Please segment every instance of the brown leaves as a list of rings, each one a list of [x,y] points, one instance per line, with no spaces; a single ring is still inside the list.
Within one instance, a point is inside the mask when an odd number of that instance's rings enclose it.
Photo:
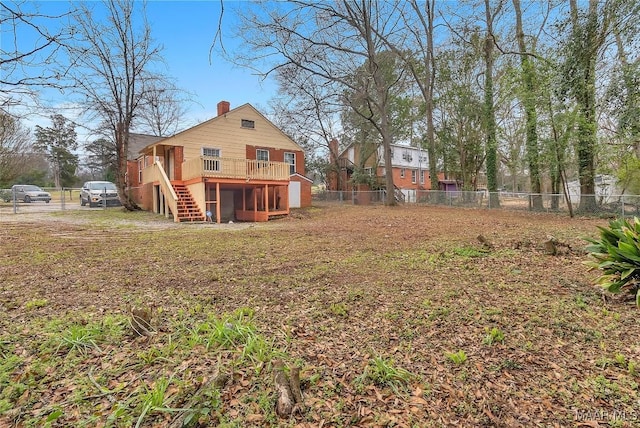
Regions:
[[[0,392],[15,410],[0,416],[0,426],[39,424],[56,408],[65,408],[63,425],[104,425],[117,409],[135,425],[142,395],[160,377],[173,379],[167,393],[171,407],[203,410],[196,416],[203,426],[223,423],[274,428],[283,422],[275,416],[277,393],[270,364],[275,357],[291,368],[301,364],[300,381],[306,407],[285,420],[296,427],[421,425],[425,421],[435,426],[574,426],[575,410],[598,406],[608,410],[634,410],[626,398],[638,393],[628,366],[601,363],[623,353],[626,361],[640,362],[637,318],[620,302],[602,302],[574,252],[561,251],[555,258],[544,255],[541,240],[550,233],[573,248],[602,221],[510,212],[455,210],[431,207],[373,208],[341,206],[309,211],[294,221],[276,221],[246,229],[225,230],[170,224],[154,219],[153,227],[132,223],[126,228],[66,224],[67,218],[14,226],[8,232],[12,247],[0,246],[0,306],[0,354],[19,361],[5,369],[12,386],[0,383]],[[81,356],[56,354],[57,340],[69,322],[81,318],[107,329],[110,315],[117,314],[126,333],[133,325],[158,329],[152,340],[127,334],[100,342],[100,350]],[[211,330],[198,330],[208,319],[240,308],[254,309],[256,333],[272,347],[263,355],[249,353],[242,343],[225,350],[208,341]],[[359,380],[373,355],[391,359],[415,376],[402,392]],[[142,310],[152,302],[162,308],[162,329],[155,311],[153,317],[121,311],[130,301]],[[489,239],[492,249],[475,258],[452,250],[478,245],[479,234]],[[504,344],[483,345],[487,327],[504,331]],[[152,411],[144,420],[145,426],[166,426],[168,414]],[[444,353],[463,349],[469,359],[462,365],[449,364]],[[47,304],[27,312],[27,303],[45,291]],[[78,239],[91,229],[104,227],[95,233],[110,239]],[[78,237],[61,242],[60,233]],[[344,316],[331,311],[331,306],[344,309]],[[26,263],[32,267],[28,273],[19,268]],[[90,367],[97,386],[87,377]]]

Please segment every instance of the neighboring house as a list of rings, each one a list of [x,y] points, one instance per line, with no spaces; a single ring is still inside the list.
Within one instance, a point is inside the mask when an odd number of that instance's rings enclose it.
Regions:
[[[337,140],[333,140],[330,145],[330,164],[338,167],[338,171],[333,171],[328,174],[328,190],[352,191],[354,184],[352,179],[358,165],[364,165],[364,174],[372,175],[374,184],[380,188],[384,188],[385,179],[384,156],[384,150],[381,145],[362,163],[361,155],[354,144],[349,145],[345,150],[339,153]],[[427,152],[421,148],[395,144],[391,148],[391,158],[394,186],[403,192],[406,197],[410,195],[411,191],[431,189]]]
[[[594,180],[595,184],[596,196],[597,201],[601,203],[608,203],[615,202],[625,192],[618,185],[616,177],[609,175],[605,175],[597,174]],[[579,180],[575,180],[567,183],[567,186],[569,197],[572,203],[577,204],[580,202],[581,188]]]
[[[291,207],[303,207],[311,205],[311,181],[305,175],[303,150],[252,106],[246,104],[231,110],[229,102],[223,101],[218,104],[218,115],[214,118],[183,131],[171,137],[153,140],[139,150],[139,157],[130,163],[128,179],[134,200],[144,209],[171,216],[177,221],[265,221],[274,216],[288,215]]]

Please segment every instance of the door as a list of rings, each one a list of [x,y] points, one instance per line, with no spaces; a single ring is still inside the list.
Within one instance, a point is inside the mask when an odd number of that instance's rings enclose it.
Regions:
[[[289,186],[289,208],[301,208],[301,183],[294,181],[290,181]]]

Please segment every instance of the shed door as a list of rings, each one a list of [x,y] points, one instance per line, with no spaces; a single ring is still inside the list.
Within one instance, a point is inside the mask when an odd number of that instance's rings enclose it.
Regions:
[[[294,181],[290,181],[289,186],[289,208],[301,208],[301,202],[300,198],[301,194],[301,183]]]

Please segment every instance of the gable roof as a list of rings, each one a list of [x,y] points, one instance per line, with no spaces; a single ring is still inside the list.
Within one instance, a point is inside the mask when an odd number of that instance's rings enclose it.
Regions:
[[[311,178],[307,177],[306,176],[296,172],[292,174],[291,173],[290,177],[298,177],[311,183],[313,183],[313,181]]]
[[[303,151],[303,148],[286,134],[258,110],[249,103],[246,103],[242,105],[232,109],[227,112],[200,123],[181,131],[165,139],[170,139],[192,131],[198,128],[212,124],[223,119],[228,115],[235,114],[244,109],[249,108],[259,116],[271,127],[301,151]],[[161,140],[150,142],[150,143],[140,148],[140,152],[142,152],[155,144],[159,143]]]

